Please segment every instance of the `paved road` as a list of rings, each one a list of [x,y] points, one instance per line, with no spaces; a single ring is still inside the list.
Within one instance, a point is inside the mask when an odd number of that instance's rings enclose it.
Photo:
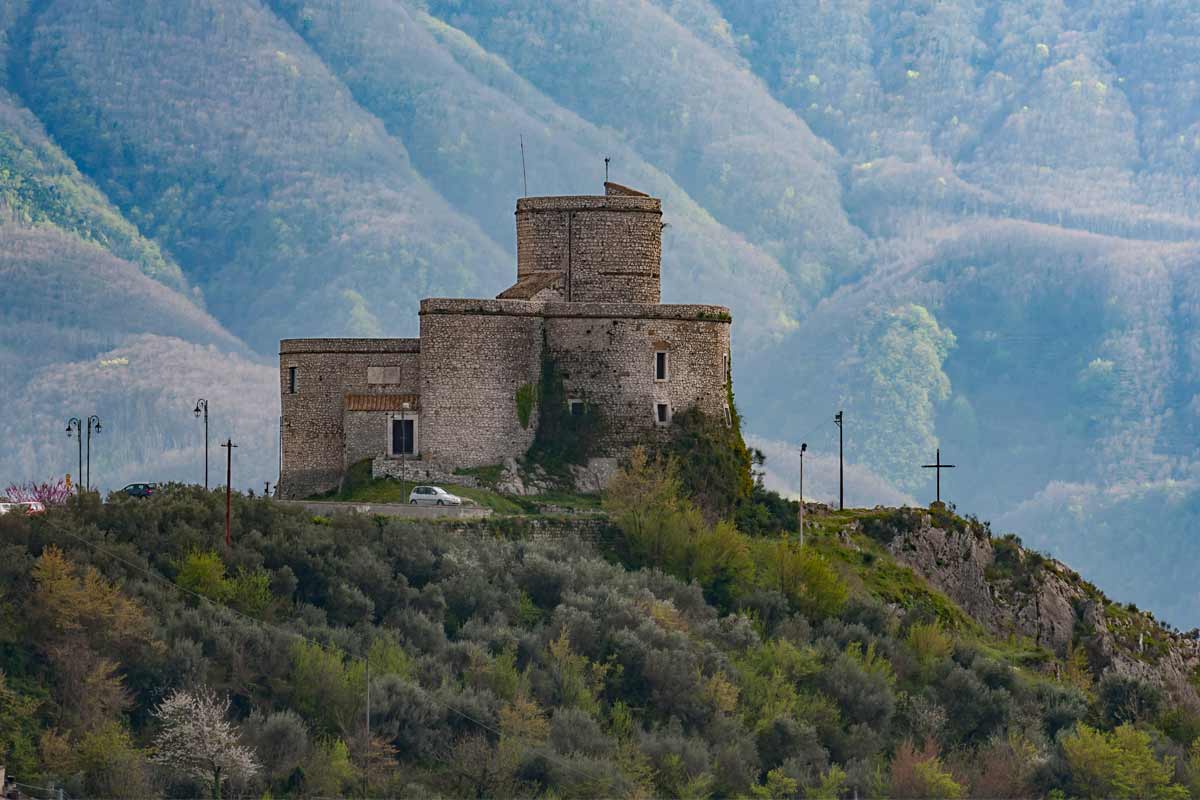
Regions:
[[[284,505],[301,507],[314,513],[323,514],[342,512],[359,513],[417,519],[446,518],[480,518],[490,516],[493,509],[473,505],[453,506],[421,506],[400,504],[327,501],[277,501]]]

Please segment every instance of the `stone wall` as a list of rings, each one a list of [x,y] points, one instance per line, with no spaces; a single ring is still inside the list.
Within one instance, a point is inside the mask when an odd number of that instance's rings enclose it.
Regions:
[[[572,302],[611,302],[657,304],[660,300],[661,227],[661,204],[658,199],[639,195],[612,194],[605,196],[539,197],[518,199],[516,215],[518,250],[518,280],[536,272],[556,271],[566,275],[565,300]]]
[[[520,301],[465,301],[430,299],[421,303],[422,378],[421,393],[423,410],[420,423],[421,459],[461,467],[487,466],[524,453],[532,443],[536,427],[536,410],[531,411],[525,427],[519,419],[517,395],[524,385],[537,385],[542,363],[543,323],[538,313],[542,304]]]
[[[480,488],[480,483],[474,476],[455,473],[452,468],[446,467],[421,459],[402,459],[377,456],[372,460],[372,478],[390,478],[412,483],[440,485],[451,484],[473,488]]]
[[[670,428],[657,424],[656,405],[666,403],[672,416],[696,405],[710,416],[723,416],[727,403],[726,379],[730,324],[711,308],[658,306],[660,313],[626,317],[587,316],[571,315],[549,314],[546,319],[546,345],[562,374],[568,398],[578,398],[600,414],[604,431],[602,455],[617,455],[626,448],[665,436]],[[667,352],[667,381],[656,380],[655,353]]]
[[[373,458],[381,453],[389,452],[390,444],[392,413],[379,411],[345,411],[343,421],[343,433],[344,439],[343,464],[348,467],[366,458]]]
[[[415,394],[419,391],[420,359],[418,339],[289,339],[280,342],[280,386],[283,423],[282,432],[282,466],[279,481],[280,497],[299,498],[336,488],[346,465],[346,440],[344,424],[345,398],[347,394],[370,395]],[[363,426],[355,425],[355,442],[365,435],[365,416]],[[296,392],[290,392],[290,370],[296,368]],[[368,367],[385,367],[386,371],[368,375]],[[397,382],[369,384],[369,377]]]

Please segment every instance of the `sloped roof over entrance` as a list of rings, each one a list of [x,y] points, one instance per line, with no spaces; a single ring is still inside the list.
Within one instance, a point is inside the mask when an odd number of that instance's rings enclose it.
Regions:
[[[535,272],[522,278],[514,285],[498,295],[496,299],[527,300],[532,299],[535,295],[547,288],[551,288],[562,279],[562,272]]]

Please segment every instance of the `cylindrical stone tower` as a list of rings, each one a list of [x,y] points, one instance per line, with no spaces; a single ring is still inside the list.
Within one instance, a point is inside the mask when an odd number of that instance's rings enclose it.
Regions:
[[[566,302],[660,303],[661,225],[661,201],[616,184],[606,183],[606,196],[531,197],[518,199],[516,213],[518,261],[518,280],[537,274],[556,273],[562,276]]]

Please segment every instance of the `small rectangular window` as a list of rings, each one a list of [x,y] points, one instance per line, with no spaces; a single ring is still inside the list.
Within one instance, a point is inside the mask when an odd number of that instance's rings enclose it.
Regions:
[[[293,394],[297,392],[297,367],[292,366],[288,368],[288,392]]]
[[[668,403],[657,403],[655,413],[656,424],[661,425],[667,425],[670,421],[670,408]]]
[[[732,427],[732,417],[730,408],[727,404],[723,408],[723,412],[725,423],[727,427]]]
[[[722,372],[723,372],[723,380],[728,384],[730,377],[730,358],[728,353],[727,352],[723,354]]]
[[[669,378],[669,364],[668,353],[665,351],[657,351],[655,354],[655,381],[667,381]]]
[[[569,412],[572,417],[578,417],[584,415],[584,402],[580,399],[569,399],[568,402]]]

